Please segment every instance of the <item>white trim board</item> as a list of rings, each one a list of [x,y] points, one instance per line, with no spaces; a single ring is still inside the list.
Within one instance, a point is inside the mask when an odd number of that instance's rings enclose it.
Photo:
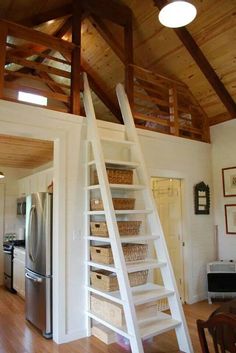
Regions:
[[[54,184],[53,233],[53,316],[53,338],[55,342],[60,343],[71,340],[71,332],[71,320],[69,312],[70,303],[67,303],[74,286],[76,291],[79,292],[78,288],[73,282],[71,277],[73,273],[68,272],[68,268],[73,267],[70,263],[70,257],[71,247],[80,246],[79,244],[71,244],[72,233],[78,231],[75,228],[75,224],[71,218],[75,208],[74,202],[75,200],[74,196],[76,188],[78,173],[78,166],[80,147],[80,139],[84,118],[31,106],[15,103],[0,100],[0,130],[2,134],[27,137],[54,141]],[[84,332],[83,321],[80,328],[78,324],[78,332]],[[79,314],[83,304],[81,299],[81,308],[75,308]],[[76,238],[75,243],[80,241]]]

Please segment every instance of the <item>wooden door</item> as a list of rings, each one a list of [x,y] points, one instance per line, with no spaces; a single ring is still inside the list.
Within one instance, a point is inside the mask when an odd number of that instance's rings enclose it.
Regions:
[[[181,198],[181,181],[178,179],[156,178],[152,178],[152,187],[157,207],[159,214],[165,237],[168,249],[174,272],[180,296],[183,302],[184,298],[184,292],[183,269],[183,261],[182,246],[183,242],[182,237],[182,221]],[[160,283],[160,277],[157,271],[155,274],[155,280]]]

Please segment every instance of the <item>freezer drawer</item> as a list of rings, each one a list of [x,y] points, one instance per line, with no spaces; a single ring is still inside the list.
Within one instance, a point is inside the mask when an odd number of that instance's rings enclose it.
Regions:
[[[26,319],[29,321],[40,330],[42,331],[44,337],[48,338],[52,338],[52,277],[46,277],[38,275],[35,273],[26,269],[25,276],[25,287],[26,315]]]

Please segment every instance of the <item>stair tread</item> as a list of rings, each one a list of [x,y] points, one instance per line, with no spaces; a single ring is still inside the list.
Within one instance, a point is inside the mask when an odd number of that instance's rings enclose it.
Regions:
[[[138,325],[140,330],[140,334],[142,339],[146,339],[163,333],[174,329],[181,324],[181,322],[172,318],[171,316],[162,312],[158,312],[156,316],[152,315],[151,317],[139,320],[138,321]],[[123,327],[118,327],[114,325],[108,321],[100,317],[97,314],[90,311],[88,314],[90,317],[101,323],[107,327],[118,333],[119,333],[125,337],[130,338],[125,324]]]
[[[139,210],[114,210],[115,214],[119,215],[119,214],[123,215],[121,214],[148,214],[152,212],[152,210],[150,209],[145,209],[141,210],[141,209]],[[105,211],[104,210],[100,210],[98,211],[88,211],[87,214],[90,215],[105,215]]]
[[[134,305],[138,305],[146,303],[168,297],[169,296],[174,294],[174,291],[169,290],[162,286],[157,285],[152,283],[146,283],[146,284],[138,286],[132,287],[131,289],[133,297]],[[88,287],[88,290],[105,298],[120,304],[122,304],[122,301],[120,291],[108,292],[100,290],[97,289],[92,287]]]
[[[128,273],[136,272],[138,271],[151,269],[158,268],[165,266],[166,264],[165,262],[161,262],[154,259],[146,259],[146,260],[131,262],[126,263],[126,265]],[[92,261],[88,261],[87,264],[90,266],[95,267],[113,272],[118,272],[118,268],[117,270],[112,263],[112,265],[103,264],[101,263],[97,263]]]
[[[157,235],[146,235],[130,236],[128,235],[126,236],[124,235],[120,236],[120,239],[122,243],[132,242],[133,243],[143,242],[151,240],[155,240],[159,238],[159,236]],[[88,240],[98,241],[101,242],[110,243],[111,241],[109,237],[87,236],[89,237],[84,237]]]
[[[135,142],[127,140],[120,140],[108,138],[102,137],[101,140],[105,142],[109,142],[114,143],[121,144],[134,145],[135,143]]]
[[[145,339],[158,335],[173,329],[180,325],[182,323],[179,321],[174,319],[169,315],[158,311],[158,315],[154,318],[153,316],[150,320],[144,320],[143,322],[139,322],[140,333],[142,338]]]
[[[146,187],[145,185],[133,184],[109,184],[110,188],[115,189],[124,189],[136,191],[145,189]],[[96,185],[91,185],[86,188],[89,190],[93,190],[100,189],[100,185],[98,184]]]
[[[140,163],[132,161],[115,160],[109,159],[105,159],[106,168],[107,167],[113,167],[117,166],[118,167],[122,167],[123,170],[125,168],[129,169],[133,169],[137,168],[140,164]],[[88,162],[88,165],[92,165],[95,164],[95,160],[92,160]]]

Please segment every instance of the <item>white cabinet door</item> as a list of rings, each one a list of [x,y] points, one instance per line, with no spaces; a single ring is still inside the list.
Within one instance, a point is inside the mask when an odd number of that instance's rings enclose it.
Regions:
[[[25,298],[25,251],[22,249],[20,249],[14,248],[13,270],[13,287],[21,297]]]
[[[26,196],[32,193],[39,192],[46,192],[48,191],[48,187],[51,183],[53,179],[53,168],[49,168],[41,172],[33,174],[27,177],[18,180],[19,196]]]

